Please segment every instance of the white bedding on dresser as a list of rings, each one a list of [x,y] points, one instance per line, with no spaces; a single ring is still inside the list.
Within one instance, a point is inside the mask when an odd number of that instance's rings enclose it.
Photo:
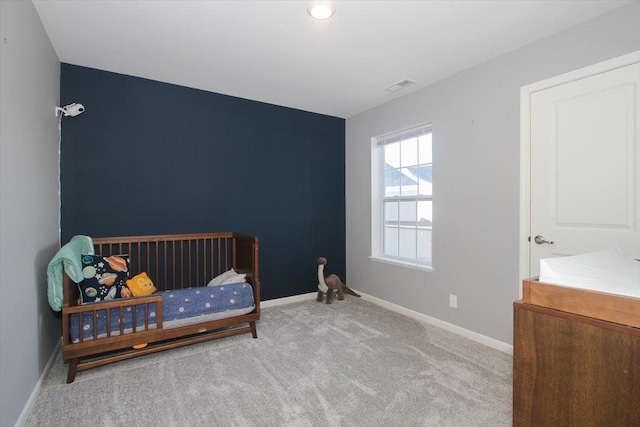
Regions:
[[[547,283],[633,297],[640,298],[640,263],[623,252],[619,247],[597,252],[586,253],[579,255],[554,258],[541,259],[539,281]]]

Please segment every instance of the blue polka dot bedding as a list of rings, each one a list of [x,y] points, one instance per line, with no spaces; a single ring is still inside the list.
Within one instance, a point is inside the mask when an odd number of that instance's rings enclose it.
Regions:
[[[201,287],[157,292],[152,295],[162,295],[162,329],[169,329],[204,322],[222,319],[249,313],[254,309],[255,305],[252,286],[247,283],[237,283],[219,286]],[[121,316],[119,307],[111,309],[108,317],[107,309],[97,310],[95,322],[98,338],[120,335],[122,322],[124,334],[132,333],[135,318],[136,331],[144,331],[145,316],[149,316],[149,329],[156,329],[156,307],[152,302],[145,311],[145,305],[133,305],[125,307]],[[77,314],[71,314],[70,319],[70,341],[76,343],[80,341],[79,331],[82,330],[82,341],[94,340],[94,321],[92,312],[83,312],[81,323]],[[110,331],[107,335],[107,316],[110,322]]]

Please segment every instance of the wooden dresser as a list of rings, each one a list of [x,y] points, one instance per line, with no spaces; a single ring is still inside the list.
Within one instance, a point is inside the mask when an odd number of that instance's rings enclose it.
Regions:
[[[636,324],[636,316],[640,316],[640,299],[621,297],[620,304],[603,302],[598,311],[598,297],[611,295],[563,288],[554,293],[554,288],[528,279],[523,287],[523,300],[514,302],[513,426],[557,427],[566,426],[579,427],[640,426],[640,328]],[[576,314],[572,311],[585,311],[585,305],[590,316]],[[616,322],[611,321],[612,315]]]

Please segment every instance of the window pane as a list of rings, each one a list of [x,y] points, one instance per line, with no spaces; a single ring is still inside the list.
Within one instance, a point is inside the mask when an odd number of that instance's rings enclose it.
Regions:
[[[394,168],[400,168],[400,144],[398,141],[397,143],[389,144],[384,146],[384,162]]]
[[[432,195],[432,165],[424,165],[417,168],[418,182],[419,183],[418,188],[418,195]]]
[[[400,185],[402,178],[400,171],[391,167],[387,164],[385,165],[384,178],[384,197],[391,197],[396,196],[400,194]]]
[[[416,216],[416,201],[404,201],[400,202],[399,219],[402,225],[407,225],[415,228]]]
[[[428,163],[432,163],[432,134],[428,133],[419,137],[419,163],[422,164]]]
[[[412,169],[417,170],[415,167],[413,168],[404,168],[400,169],[401,177],[401,185],[400,194],[403,196],[413,196],[417,195],[418,189],[418,184],[417,177],[413,171],[412,173]]]
[[[430,229],[432,226],[433,213],[432,212],[432,201],[418,201],[417,204],[417,222],[418,227],[422,228],[426,228]]]
[[[400,229],[399,240],[399,256],[405,258],[416,259],[416,233],[415,229]]]
[[[420,229],[417,233],[417,258],[419,261],[426,262],[430,264],[432,260],[432,231],[424,230]]]
[[[404,167],[413,166],[418,164],[418,154],[417,150],[418,146],[418,141],[416,137],[412,138],[401,141],[401,150],[400,148],[401,156],[401,166]]]
[[[386,202],[384,210],[384,217],[385,225],[397,225],[398,217],[398,211],[399,207],[397,202]]]
[[[385,227],[384,232],[384,254],[391,256],[398,256],[398,229],[394,227]]]

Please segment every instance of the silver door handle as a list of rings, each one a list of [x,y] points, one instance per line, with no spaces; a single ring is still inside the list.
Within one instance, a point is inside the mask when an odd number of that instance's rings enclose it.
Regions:
[[[536,235],[534,239],[535,243],[540,245],[545,243],[550,244],[554,244],[554,242],[545,240],[544,236],[540,235]]]

